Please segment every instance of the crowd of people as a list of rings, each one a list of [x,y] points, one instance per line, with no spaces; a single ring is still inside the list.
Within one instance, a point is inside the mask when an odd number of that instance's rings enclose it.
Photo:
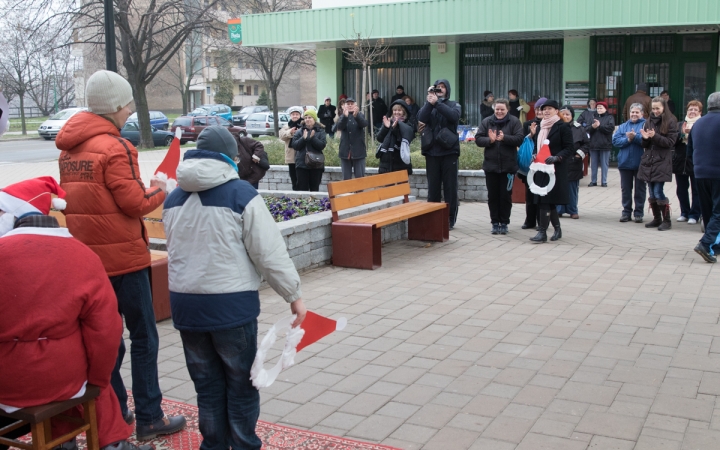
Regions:
[[[187,419],[162,412],[157,363],[159,340],[154,316],[149,275],[150,257],[143,216],[163,205],[163,223],[167,238],[169,285],[173,324],[180,331],[188,371],[196,389],[203,450],[235,448],[260,449],[262,445],[254,430],[259,414],[259,396],[249,377],[257,347],[257,319],[260,313],[259,287],[263,278],[290,306],[296,328],[305,318],[300,279],[281,235],[257,190],[252,185],[264,168],[262,144],[234,137],[224,126],[206,127],[199,135],[196,149],[187,151],[177,170],[177,187],[155,175],[147,188],[141,179],[136,150],[119,132],[132,112],[133,93],[129,83],[115,72],[97,71],[86,83],[88,110],[72,117],[58,134],[60,182],[45,176],[10,185],[0,191],[0,261],[13,261],[0,271],[0,409],[7,411],[83,396],[88,384],[99,386],[97,417],[100,446],[105,450],[150,450],[127,441],[134,423],[137,440],[144,441],[183,430]],[[623,211],[619,222],[642,222],[646,191],[654,219],[645,227],[671,230],[669,201],[663,187],[676,174],[682,221],[704,220],[705,232],[694,249],[706,262],[715,262],[720,246],[720,91],[709,95],[705,117],[701,101],[689,101],[685,120],[678,124],[665,98],[630,97],[626,121],[613,131],[605,102],[592,100],[577,121],[573,107],[543,97],[535,103],[536,118],[523,122],[527,104],[512,90],[506,99],[485,93],[493,112],[481,121],[475,139],[485,153],[484,165],[493,234],[507,234],[512,205],[510,191],[519,166],[518,148],[528,144],[537,156],[536,163],[551,169],[526,172],[526,216],[522,229],[536,228],[535,243],[547,242],[549,226],[554,226],[550,241],[562,239],[560,216],[578,217],[577,202],[584,161],[588,154],[602,166],[609,143],[620,148],[619,159]],[[408,147],[418,132],[427,165],[428,201],[449,203],[451,229],[457,220],[458,128],[462,107],[450,99],[451,83],[441,78],[427,91],[426,102],[415,114],[400,85],[387,114],[382,114],[378,131],[380,172],[412,170]],[[315,111],[290,108],[291,120],[281,134],[295,189],[317,190],[323,167],[321,155],[327,141],[327,106],[320,119]],[[344,177],[364,176],[365,134],[369,124],[353,98],[344,98],[332,130],[339,138]],[[123,317],[132,345],[130,357],[134,411],[128,409],[128,396],[120,371],[124,358]],[[65,436],[67,424],[52,420],[52,438]],[[64,212],[67,230],[49,213],[51,206]],[[84,413],[77,407],[65,414],[77,418]],[[28,433],[24,426],[11,432],[10,437]],[[59,448],[77,449],[74,438]]]

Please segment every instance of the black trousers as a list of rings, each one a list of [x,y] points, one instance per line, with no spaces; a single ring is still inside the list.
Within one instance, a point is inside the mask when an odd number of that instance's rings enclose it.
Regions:
[[[527,227],[532,228],[536,227],[537,223],[538,214],[538,210],[537,206],[534,202],[534,194],[530,191],[529,184],[527,181],[527,177],[519,173],[518,172],[518,176],[525,186],[525,201],[526,217],[524,223]]]
[[[496,224],[509,224],[510,220],[512,205],[512,201],[511,192],[507,190],[508,180],[508,173],[500,173],[486,172],[486,185],[488,193],[488,205],[490,213],[491,223]]]
[[[705,227],[705,232],[703,236],[700,240],[707,248],[714,250],[715,254],[720,253],[720,178],[713,179],[705,178],[697,178],[696,183],[699,191],[700,207],[703,220]]]
[[[442,197],[449,206],[449,224],[451,227],[455,225],[457,217],[459,204],[458,199],[458,155],[448,155],[444,156],[426,156],[426,169],[428,184],[428,202],[441,202],[441,193]]]
[[[292,189],[294,191],[298,190],[297,187],[297,179],[296,168],[294,163],[290,164],[288,164],[290,179],[291,179]]]
[[[297,180],[297,191],[310,191],[315,192],[319,191],[319,186],[320,186],[324,169],[312,169],[296,168]]]

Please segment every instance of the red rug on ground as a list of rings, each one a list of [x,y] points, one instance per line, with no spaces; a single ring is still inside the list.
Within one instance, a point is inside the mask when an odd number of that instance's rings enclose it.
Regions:
[[[259,421],[256,431],[263,443],[263,450],[399,450],[399,449],[378,444],[368,443],[287,427],[266,422]],[[170,400],[164,399],[162,403],[163,411],[169,415],[184,415],[187,420],[187,427],[181,432],[167,436],[163,436],[151,441],[144,442],[141,444],[152,444],[156,450],[198,450],[202,441],[198,425],[198,410],[196,406]],[[85,449],[85,435],[81,434],[78,438],[78,444],[81,449]],[[130,408],[134,407],[131,395],[129,401]],[[137,444],[133,435],[129,440]]]

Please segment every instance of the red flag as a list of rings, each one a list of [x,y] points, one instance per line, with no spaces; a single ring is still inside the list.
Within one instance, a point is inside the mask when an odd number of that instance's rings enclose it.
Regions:
[[[344,329],[348,319],[342,318],[336,321],[319,315],[308,310],[306,316],[300,327],[305,330],[305,334],[297,346],[296,351],[299,351],[335,331]]]
[[[155,172],[156,175],[161,172],[167,175],[167,178],[177,180],[176,170],[180,162],[180,138],[182,134],[182,128],[177,126],[175,136],[164,159]]]

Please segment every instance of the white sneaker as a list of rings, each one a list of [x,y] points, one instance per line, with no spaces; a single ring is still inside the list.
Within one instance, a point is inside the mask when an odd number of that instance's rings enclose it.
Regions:
[[[677,222],[686,222],[689,220],[684,216],[680,216],[677,218]]]
[[[691,219],[688,219],[687,223],[690,224],[696,224],[697,222],[697,220],[695,219],[689,218]]]

